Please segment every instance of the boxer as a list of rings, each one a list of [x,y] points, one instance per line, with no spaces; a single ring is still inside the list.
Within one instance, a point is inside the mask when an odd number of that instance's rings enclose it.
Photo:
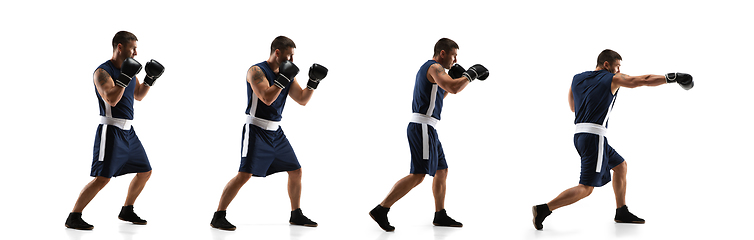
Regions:
[[[652,75],[630,76],[620,72],[622,57],[615,51],[607,49],[599,53],[596,69],[575,75],[568,95],[571,111],[575,113],[576,130],[574,136],[574,144],[581,158],[581,172],[579,184],[564,191],[550,202],[532,207],[534,227],[538,230],[542,230],[544,219],[552,213],[555,209],[572,204],[590,195],[594,188],[603,186],[611,181],[611,170],[615,173],[612,177],[616,203],[616,213],[613,221],[620,223],[631,223],[644,224],[645,220],[638,217],[629,211],[625,201],[627,164],[623,158],[609,145],[606,137],[609,115],[614,105],[618,90],[622,87],[633,88],[643,86],[656,86],[668,83],[678,83],[685,91],[693,88],[694,84],[692,76],[685,73],[669,73],[664,75]]]
[[[439,122],[444,98],[450,93],[456,94],[462,91],[471,82],[477,79],[484,80],[489,76],[489,72],[484,66],[477,64],[466,70],[456,63],[458,46],[452,39],[442,38],[435,44],[433,58],[422,65],[416,76],[412,104],[413,115],[407,129],[407,134],[411,155],[411,170],[409,175],[401,179],[396,183],[382,202],[369,212],[374,221],[384,230],[389,232],[396,230],[388,221],[387,214],[392,205],[423,181],[426,174],[434,177],[432,186],[435,203],[435,213],[433,224],[437,226],[462,227],[462,223],[456,221],[447,215],[444,205],[448,167],[442,146],[435,128]],[[450,69],[447,74],[444,69]]]
[[[247,96],[247,120],[242,132],[242,140],[241,163],[237,175],[228,182],[223,191],[217,209],[211,221],[211,227],[223,230],[233,231],[237,228],[226,219],[226,210],[241,188],[252,176],[263,177],[279,172],[288,172],[288,189],[291,205],[291,210],[290,224],[311,227],[317,227],[317,223],[304,216],[300,207],[302,169],[291,145],[279,124],[287,97],[304,106],[308,103],[321,80],[326,77],[328,69],[318,64],[313,64],[309,70],[309,79],[305,89],[301,87],[295,77],[300,70],[293,62],[295,44],[289,37],[279,36],[272,41],[269,59],[249,67],[246,78]]]
[[[145,69],[146,74],[144,82],[140,83],[136,75],[142,70],[142,65],[133,58],[137,55],[137,39],[134,34],[126,31],[119,31],[112,40],[113,51],[112,58],[99,66],[95,71],[93,75],[95,90],[99,105],[101,122],[98,126],[95,137],[93,158],[90,175],[95,178],[84,187],[65,223],[65,227],[81,230],[90,230],[94,227],[82,219],[82,211],[101,189],[109,182],[111,178],[130,173],[136,173],[130,184],[127,196],[118,218],[136,224],[144,225],[148,223],[134,213],[134,202],[141,192],[153,172],[145,151],[132,125],[134,113],[133,105],[135,100],[141,101],[164,71],[164,67],[159,62],[152,60],[146,64]]]

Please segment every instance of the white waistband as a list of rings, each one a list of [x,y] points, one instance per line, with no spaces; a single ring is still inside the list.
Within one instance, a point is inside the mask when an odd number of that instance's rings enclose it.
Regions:
[[[123,130],[131,130],[132,120],[116,118],[102,116],[101,119],[101,124],[115,126]]]
[[[436,128],[436,126],[439,122],[439,120],[435,118],[419,113],[413,113],[411,118],[410,122],[426,124],[432,125],[431,126]]]
[[[575,133],[588,133],[605,136],[607,132],[607,128],[601,125],[592,123],[577,123],[576,126]]]
[[[276,131],[278,129],[280,121],[273,121],[247,115],[247,119],[246,122],[247,124],[251,124],[266,130],[272,131]]]

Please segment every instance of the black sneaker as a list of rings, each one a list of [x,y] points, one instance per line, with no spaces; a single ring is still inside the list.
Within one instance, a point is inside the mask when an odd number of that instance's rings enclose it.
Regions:
[[[227,221],[226,216],[226,211],[219,211],[215,212],[211,221],[211,227],[223,230],[232,231],[236,230],[236,226],[233,225]]]
[[[456,221],[448,216],[445,209],[443,209],[435,213],[433,224],[436,226],[457,227],[461,227],[464,225],[461,223]]]
[[[291,216],[289,222],[290,224],[294,225],[298,225],[310,227],[316,227],[319,225],[315,222],[314,222],[305,216],[303,215],[302,210],[299,208],[291,212]]]
[[[644,224],[645,220],[636,216],[630,212],[629,211],[626,205],[616,209],[616,214],[614,220],[615,222],[620,223],[627,223]]]
[[[390,208],[386,208],[381,206],[382,205],[377,205],[374,209],[369,212],[369,214],[375,222],[379,223],[378,224],[384,231],[391,232],[395,230],[395,227],[391,226],[389,222],[388,223],[387,213],[389,212]]]
[[[81,218],[82,214],[81,212],[71,212],[68,217],[65,223],[65,227],[80,230],[92,230],[94,226],[89,224],[86,222]]]
[[[551,214],[552,213],[547,205],[548,204],[540,204],[542,205],[537,205],[532,207],[533,219],[533,223],[535,227],[535,229],[540,230],[544,229],[542,224],[545,218]]]
[[[135,214],[133,210],[134,206],[132,205],[128,205],[130,206],[123,206],[118,217],[121,220],[131,222],[134,224],[141,225],[146,225],[147,221],[142,219]]]

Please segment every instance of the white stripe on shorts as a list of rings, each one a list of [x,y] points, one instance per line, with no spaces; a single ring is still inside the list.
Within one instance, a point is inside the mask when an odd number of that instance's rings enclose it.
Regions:
[[[245,124],[244,129],[245,130],[243,143],[242,149],[242,153],[241,157],[247,157],[248,151],[248,146],[250,134],[250,131],[249,124]]]
[[[422,145],[423,159],[428,160],[429,158],[429,145],[428,126],[436,127],[439,122],[439,120],[429,116],[419,113],[413,113],[410,122],[422,124]]]
[[[421,124],[422,128],[422,141],[423,155],[423,159],[425,160],[429,160],[429,146],[428,131],[428,127],[426,123],[423,123]]]
[[[100,133],[100,141],[98,161],[104,161],[105,150],[106,146],[106,140],[107,124],[103,124],[102,129]],[[111,106],[107,103],[106,102],[104,103],[105,109],[105,117],[110,118],[112,118]]]
[[[607,132],[607,128],[602,125],[591,123],[577,123],[575,133],[587,133],[594,134],[599,136],[598,147],[598,152],[597,161],[596,172],[601,172],[601,168],[603,160],[604,154],[604,140]]]
[[[422,125],[423,159],[425,160],[429,160],[429,146],[428,125],[427,127],[428,122],[420,122]],[[427,117],[431,118],[435,107],[436,97],[438,89],[438,85],[436,84],[432,84],[432,88],[430,94],[430,100],[428,109],[426,115]]]

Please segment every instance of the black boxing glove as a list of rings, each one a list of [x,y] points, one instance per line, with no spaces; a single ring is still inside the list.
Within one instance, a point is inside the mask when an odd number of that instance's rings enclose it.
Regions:
[[[479,64],[475,64],[466,71],[463,74],[464,77],[465,75],[470,82],[478,78],[481,80],[485,80],[489,74],[487,69],[483,66]],[[483,78],[480,77],[485,77]]]
[[[449,69],[448,74],[452,79],[455,79],[463,77],[463,73],[467,70],[462,67],[462,66],[458,64],[455,64]]]
[[[124,88],[128,86],[133,77],[141,71],[142,66],[139,62],[132,58],[126,58],[121,66],[121,70],[120,74],[116,80],[115,79],[115,84]]]
[[[276,79],[274,81],[274,85],[282,89],[289,85],[290,82],[294,80],[294,77],[299,73],[299,68],[294,64],[290,61],[285,61],[279,65],[279,72]]]
[[[666,83],[670,83],[677,82],[683,89],[688,90],[694,87],[693,77],[689,74],[683,73],[667,73],[666,75],[665,73]]]
[[[155,83],[156,79],[160,77],[164,71],[164,66],[160,64],[160,63],[153,59],[146,63],[145,68],[146,75],[144,81],[147,85],[151,87]]]
[[[310,67],[309,74],[309,80],[307,84],[307,88],[311,90],[315,90],[317,87],[320,81],[325,78],[328,72],[327,68],[321,65],[315,63]]]
[[[488,70],[487,72],[485,72],[478,77],[479,80],[482,81],[486,80],[488,78],[489,74]]]

